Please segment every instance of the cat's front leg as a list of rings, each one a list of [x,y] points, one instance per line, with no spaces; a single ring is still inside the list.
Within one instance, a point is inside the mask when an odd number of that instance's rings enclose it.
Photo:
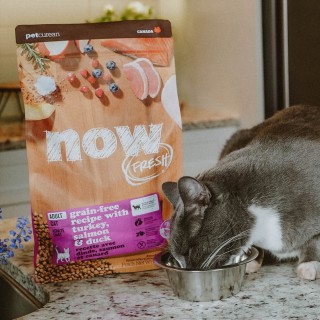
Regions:
[[[299,259],[299,264],[297,268],[297,273],[300,278],[307,280],[314,280],[320,277],[320,236],[316,236],[307,243],[303,247],[300,252]]]

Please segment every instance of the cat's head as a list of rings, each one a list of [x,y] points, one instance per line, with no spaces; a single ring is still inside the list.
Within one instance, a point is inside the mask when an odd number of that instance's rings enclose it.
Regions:
[[[213,251],[230,238],[238,234],[234,229],[234,223],[232,218],[227,214],[226,203],[221,195],[214,187],[210,186],[210,191],[207,185],[203,182],[190,177],[181,177],[177,183],[173,182],[167,182],[162,185],[164,193],[175,209],[170,224],[170,237],[168,241],[169,250],[182,266],[190,268],[200,268]],[[237,238],[232,243],[225,246],[214,259],[210,261],[210,267],[217,267],[226,263],[235,252],[234,248],[239,248],[239,242]]]

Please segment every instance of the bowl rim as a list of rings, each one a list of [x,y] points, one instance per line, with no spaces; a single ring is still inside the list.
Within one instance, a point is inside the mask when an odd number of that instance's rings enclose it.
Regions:
[[[166,254],[170,254],[171,253],[167,250],[163,251],[154,256],[154,263],[155,265],[164,269],[177,271],[178,272],[191,272],[198,273],[211,272],[215,272],[239,267],[244,264],[246,264],[253,260],[258,256],[259,252],[257,248],[251,246],[250,250],[251,252],[249,256],[244,260],[237,263],[219,267],[220,268],[210,269],[196,269],[180,268],[172,266],[168,266],[164,264],[161,260],[162,256]]]

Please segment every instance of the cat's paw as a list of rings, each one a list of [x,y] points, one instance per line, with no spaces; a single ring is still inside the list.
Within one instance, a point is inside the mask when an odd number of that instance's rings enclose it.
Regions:
[[[320,262],[316,261],[311,261],[309,262],[304,262],[299,264],[297,268],[297,272],[298,276],[302,279],[309,280],[315,280],[316,278],[320,278]]]
[[[252,260],[254,261],[250,261],[246,266],[246,273],[248,274],[253,273],[259,271],[261,267],[261,263],[260,263],[256,260]]]

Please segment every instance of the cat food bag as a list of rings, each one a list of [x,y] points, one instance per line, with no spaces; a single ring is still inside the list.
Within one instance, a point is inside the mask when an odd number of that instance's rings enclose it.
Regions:
[[[144,20],[93,24],[35,25],[20,25],[16,29],[18,68],[25,109],[26,136],[32,216],[35,239],[35,280],[41,283],[80,279],[101,275],[154,269],[153,257],[165,243],[167,236],[171,209],[161,190],[162,182],[176,180],[182,173],[182,126],[176,87],[175,66],[170,22],[163,20]]]

